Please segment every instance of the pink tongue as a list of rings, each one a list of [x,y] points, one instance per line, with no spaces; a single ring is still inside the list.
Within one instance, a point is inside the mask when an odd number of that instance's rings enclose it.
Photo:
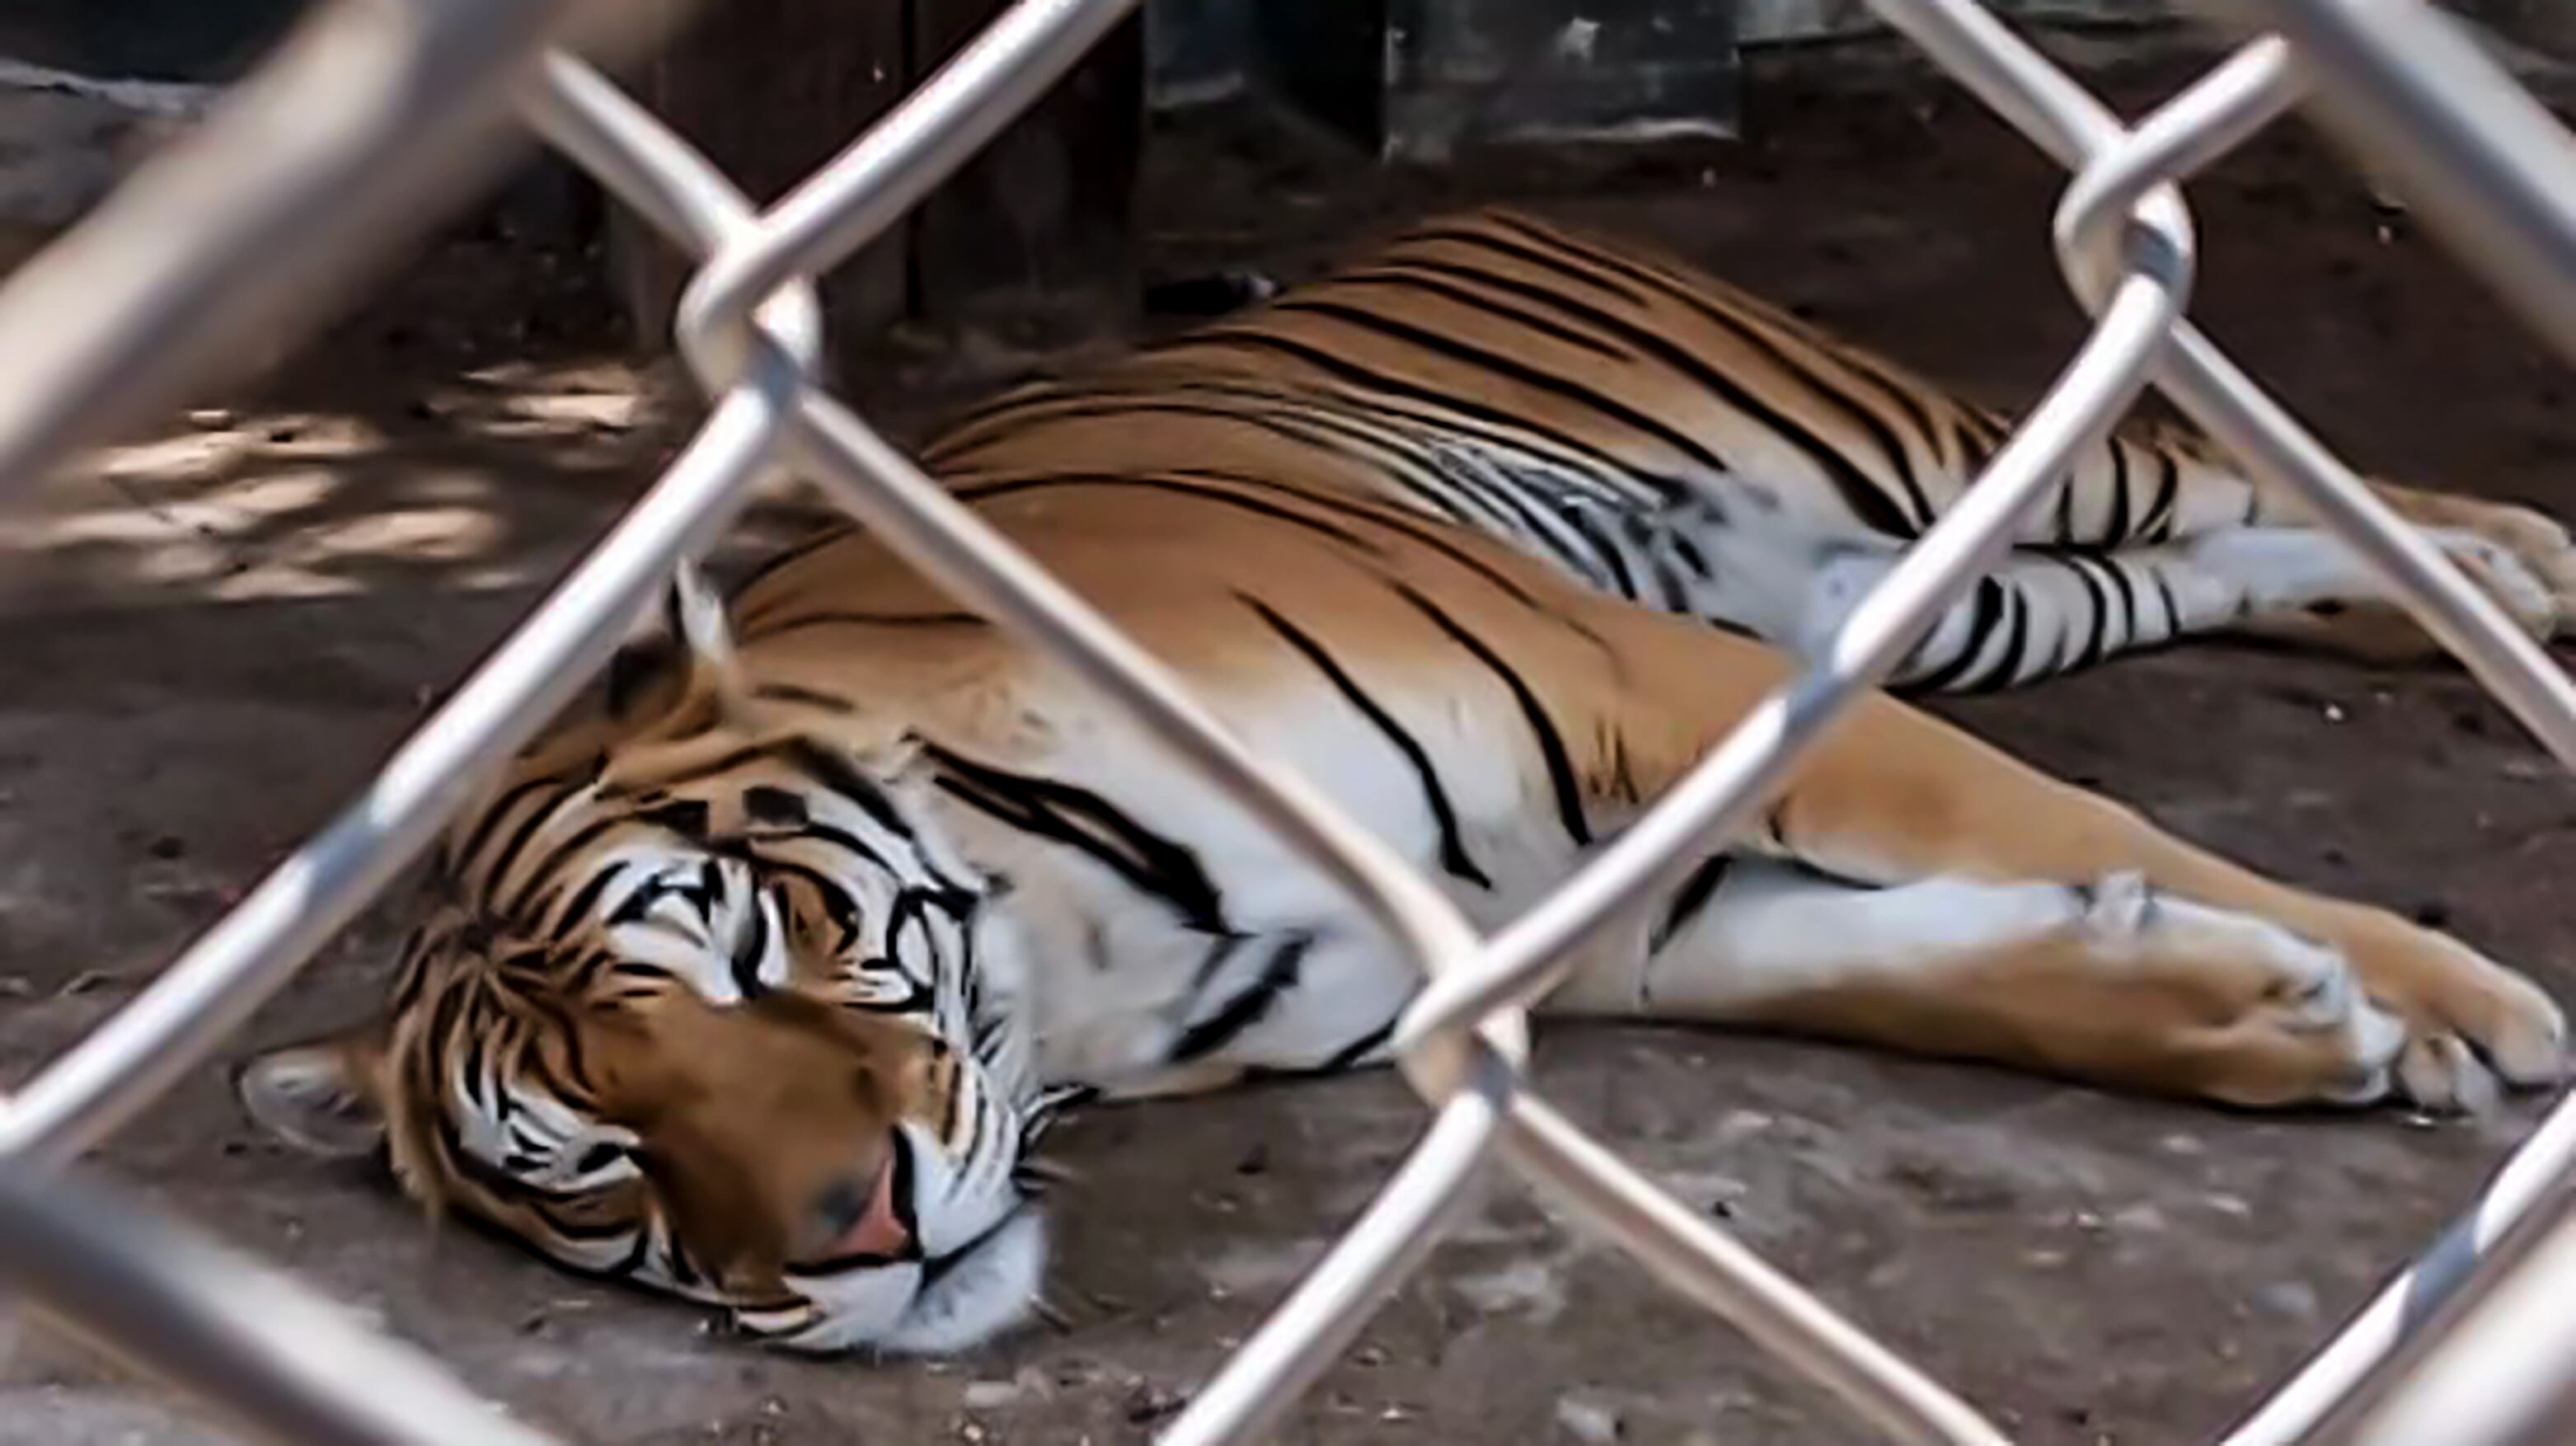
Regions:
[[[894,1164],[890,1158],[885,1167],[881,1169],[862,1216],[833,1245],[828,1254],[837,1257],[864,1255],[891,1257],[898,1255],[909,1242],[909,1236],[894,1210]]]

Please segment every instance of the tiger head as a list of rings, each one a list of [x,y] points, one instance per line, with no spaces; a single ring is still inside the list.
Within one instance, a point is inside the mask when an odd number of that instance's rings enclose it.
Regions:
[[[863,755],[784,720],[795,715],[741,686],[714,596],[685,572],[666,615],[681,644],[630,648],[612,671],[608,706],[536,747],[455,822],[432,860],[428,915],[407,941],[384,1016],[357,1029],[260,1055],[240,1072],[236,1089],[252,1118],[290,1143],[333,1155],[380,1153],[415,1200],[481,1220],[564,1265],[725,1307],[746,1332],[796,1349],[931,1352],[965,1348],[1017,1323],[1035,1304],[1044,1252],[1025,1156],[1045,1114],[1020,1001],[1020,956],[991,879],[948,850],[930,825],[914,763],[901,743]]]

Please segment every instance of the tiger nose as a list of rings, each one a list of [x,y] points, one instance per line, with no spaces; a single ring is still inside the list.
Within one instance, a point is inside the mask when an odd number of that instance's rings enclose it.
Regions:
[[[872,1177],[848,1176],[827,1185],[816,1205],[830,1243],[823,1252],[829,1258],[871,1257],[893,1260],[908,1255],[914,1238],[897,1207],[898,1152],[892,1152]]]

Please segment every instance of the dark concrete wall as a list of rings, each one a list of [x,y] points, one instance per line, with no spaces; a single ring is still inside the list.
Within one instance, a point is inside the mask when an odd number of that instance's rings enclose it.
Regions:
[[[230,79],[248,67],[305,8],[304,0],[0,0],[0,55],[83,74],[116,77],[201,81]]]

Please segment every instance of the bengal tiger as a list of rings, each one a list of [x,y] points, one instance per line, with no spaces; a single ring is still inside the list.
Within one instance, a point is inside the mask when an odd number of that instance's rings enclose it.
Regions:
[[[285,1139],[325,1153],[379,1153],[419,1202],[480,1218],[564,1265],[726,1308],[744,1331],[797,1350],[944,1353],[1010,1330],[1034,1308],[1046,1254],[1031,1175],[1038,1132],[1067,1099],[1209,1090],[1249,1076],[1375,1066],[1417,979],[1337,891],[1058,664],[954,603],[857,526],[787,547],[726,598],[691,569],[589,699],[501,771],[444,835],[382,1013],[355,1028],[258,1055],[237,1076],[249,1115]],[[957,420],[923,454],[958,496],[1172,667],[1246,744],[1300,773],[1440,884],[1480,928],[1500,927],[1624,828],[1796,665],[1905,542],[1955,501],[2004,431],[2001,420],[1669,258],[1500,210],[1428,222],[1340,271],[1086,373],[1022,387]],[[1893,697],[1874,693],[1822,743],[1756,828],[1669,869],[1652,901],[1587,948],[1544,1012],[1771,1029],[2246,1107],[2396,1101],[2449,1110],[2562,1077],[2565,1023],[2539,987],[2441,932],[2242,869]],[[2025,548],[1929,634],[1906,678],[1929,691],[2014,684],[2192,633],[2243,629],[2381,651],[2396,637],[2383,593],[2339,545],[2181,433],[2134,428],[2086,456]],[[2539,634],[2562,628],[2576,566],[2558,525],[2524,510],[2388,488]]]

